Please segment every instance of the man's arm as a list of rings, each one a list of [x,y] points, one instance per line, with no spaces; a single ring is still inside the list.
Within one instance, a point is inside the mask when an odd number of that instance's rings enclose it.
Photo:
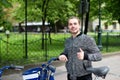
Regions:
[[[84,53],[84,59],[92,61],[98,61],[102,60],[102,56],[100,51],[97,46],[94,39],[93,38],[89,38],[87,42],[86,41],[88,53]]]

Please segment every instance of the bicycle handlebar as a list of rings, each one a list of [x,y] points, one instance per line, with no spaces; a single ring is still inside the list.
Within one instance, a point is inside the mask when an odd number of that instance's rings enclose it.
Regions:
[[[24,69],[24,66],[16,66],[12,65],[11,67],[10,65],[10,69],[14,69],[19,70]]]
[[[47,63],[47,64],[51,64],[53,60],[54,61],[59,60],[59,58],[55,57],[56,58],[51,58]]]
[[[0,80],[1,80],[2,73],[5,71],[3,70],[10,69],[20,70],[24,68],[24,66],[19,66],[11,65],[9,66],[4,66],[1,68],[0,69]]]
[[[19,70],[24,69],[24,66],[19,66],[12,65],[8,66],[5,66],[0,69],[2,71],[6,69],[12,69]]]

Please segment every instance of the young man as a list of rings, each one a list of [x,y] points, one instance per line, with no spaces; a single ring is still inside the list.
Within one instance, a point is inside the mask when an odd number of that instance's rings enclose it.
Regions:
[[[91,61],[98,61],[102,59],[101,53],[100,52],[93,38],[91,38],[91,37],[81,33],[80,21],[79,18],[75,17],[72,17],[68,19],[68,27],[71,34],[71,37],[67,39],[65,43],[65,47],[63,53],[61,53],[60,57],[59,55],[59,60],[61,61],[65,61],[66,63],[67,74],[68,74],[67,76],[68,80],[92,80],[92,74],[86,71],[87,66],[88,67],[91,67],[92,65]]]

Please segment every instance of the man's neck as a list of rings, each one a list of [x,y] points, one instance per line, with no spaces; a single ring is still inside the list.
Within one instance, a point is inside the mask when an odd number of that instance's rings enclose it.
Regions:
[[[81,31],[77,32],[76,34],[72,34],[73,39],[74,38],[81,33],[79,32]]]

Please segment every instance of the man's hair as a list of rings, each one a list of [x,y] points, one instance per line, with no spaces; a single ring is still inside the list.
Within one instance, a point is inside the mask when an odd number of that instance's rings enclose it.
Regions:
[[[80,24],[80,19],[79,18],[75,16],[71,16],[70,18],[69,16],[68,23],[70,19],[77,19],[79,24]]]

